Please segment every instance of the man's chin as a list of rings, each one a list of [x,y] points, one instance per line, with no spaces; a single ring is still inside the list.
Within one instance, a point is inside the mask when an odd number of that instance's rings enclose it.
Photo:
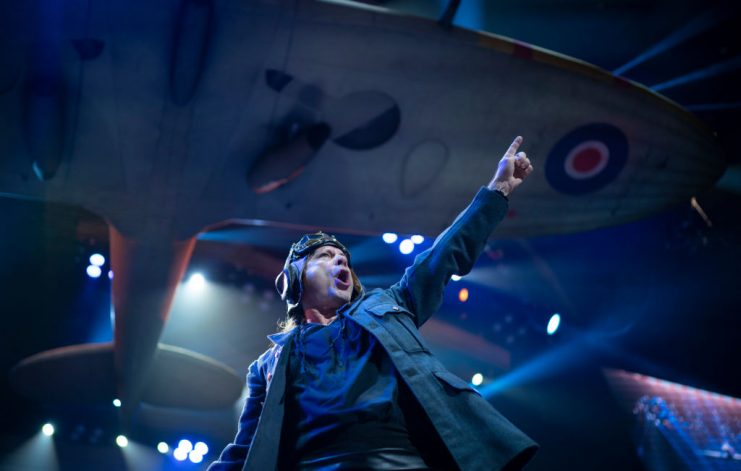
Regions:
[[[334,296],[336,300],[340,303],[340,306],[350,302],[352,296],[352,292],[335,291]]]

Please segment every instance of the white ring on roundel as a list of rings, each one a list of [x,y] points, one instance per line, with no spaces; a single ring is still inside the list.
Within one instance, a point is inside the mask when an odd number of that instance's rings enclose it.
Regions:
[[[606,167],[609,160],[609,150],[607,146],[600,141],[594,140],[589,140],[578,145],[571,150],[564,161],[564,172],[570,177],[577,180],[582,180],[590,178],[599,173]],[[590,171],[581,171],[574,168],[574,160],[579,153],[589,148],[597,149],[600,156],[599,162]]]

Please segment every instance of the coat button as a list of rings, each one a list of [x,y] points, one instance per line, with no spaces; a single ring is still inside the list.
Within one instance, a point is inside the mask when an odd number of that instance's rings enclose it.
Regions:
[[[268,372],[267,375],[267,381],[271,381],[273,375],[271,374],[273,373]]]

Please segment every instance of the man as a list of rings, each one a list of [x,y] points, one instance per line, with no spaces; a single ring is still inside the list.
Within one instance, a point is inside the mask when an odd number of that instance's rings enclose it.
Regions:
[[[321,233],[305,236],[292,248],[275,285],[288,305],[287,324],[281,333],[268,336],[274,345],[250,365],[247,379],[249,390],[234,443],[228,445],[208,470],[368,470],[500,470],[522,469],[538,446],[510,423],[464,381],[446,370],[432,355],[417,330],[440,306],[444,287],[452,274],[468,274],[492,230],[506,214],[508,197],[533,170],[525,152],[517,152],[523,138],[517,137],[504,155],[491,182],[425,252],[418,255],[399,282],[389,288],[365,293],[352,268],[349,251],[332,236]]]

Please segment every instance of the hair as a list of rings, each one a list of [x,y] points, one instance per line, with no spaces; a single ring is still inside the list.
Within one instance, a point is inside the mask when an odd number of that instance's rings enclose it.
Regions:
[[[278,328],[280,333],[285,333],[297,327],[305,322],[305,318],[304,311],[302,303],[298,302],[300,303],[292,309],[289,309],[284,319],[279,321],[278,322]],[[302,278],[304,276],[302,272]]]
[[[293,329],[299,325],[304,322],[303,309],[295,309],[292,314],[287,314],[285,318],[278,322],[278,328],[280,333],[284,333],[289,331]]]

